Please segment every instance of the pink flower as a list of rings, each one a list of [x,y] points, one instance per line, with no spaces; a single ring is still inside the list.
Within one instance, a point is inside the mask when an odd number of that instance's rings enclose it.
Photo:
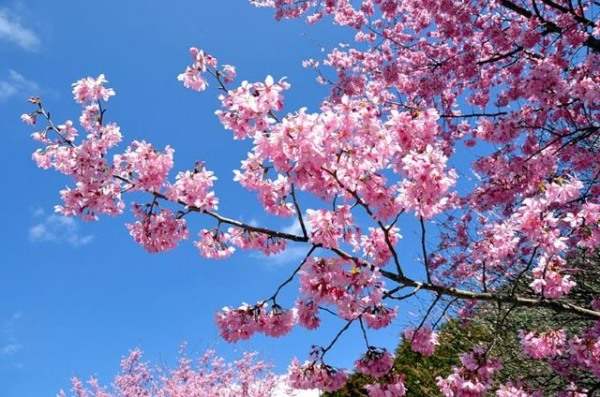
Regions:
[[[217,59],[201,50],[194,47],[189,49],[193,62],[191,66],[186,67],[185,71],[177,76],[177,79],[183,83],[184,87],[197,91],[204,91],[208,85],[203,75],[209,68],[216,68],[217,64]]]
[[[386,307],[382,305],[376,305],[368,310],[363,314],[363,318],[365,319],[367,326],[374,329],[378,329],[389,326],[394,319],[397,315],[397,309],[393,309]]]
[[[230,65],[223,65],[222,68],[223,82],[226,84],[230,83],[234,81],[236,77],[236,70],[234,66]]]
[[[218,200],[215,194],[212,190],[214,181],[217,179],[212,172],[207,170],[203,167],[197,168],[193,171],[187,171],[178,173],[176,177],[176,182],[168,187],[166,195],[172,200],[182,202],[188,207],[193,207],[199,210],[213,210],[217,208]]]
[[[156,150],[151,144],[144,141],[133,141],[123,154],[118,154],[114,156],[114,164],[115,172],[125,179],[133,183],[135,189],[153,192],[158,192],[164,184],[168,174],[173,166],[173,156],[174,150],[167,145],[163,153]]]
[[[446,378],[437,377],[437,384],[442,394],[446,397],[456,397],[460,396],[469,397],[484,397],[492,384],[493,376],[502,366],[499,361],[487,358],[484,349],[479,347],[468,353],[460,356],[462,367],[454,367],[452,373]]]
[[[267,314],[264,310],[258,318],[258,326],[260,331],[269,336],[274,337],[279,337],[288,333],[292,329],[296,322],[295,312],[291,310],[284,310],[275,304]]]
[[[115,95],[115,91],[113,89],[104,87],[104,84],[108,82],[103,74],[100,74],[96,79],[89,77],[80,80],[73,84],[73,93],[75,101],[82,104],[93,102],[97,102],[101,100],[108,101],[110,97]]]
[[[236,342],[240,340],[244,340],[250,338],[259,328],[257,319],[260,314],[260,307],[254,307],[245,304],[236,309],[225,307],[216,315],[216,322],[220,332],[220,334],[227,342]]]
[[[34,114],[29,114],[25,113],[20,116],[21,121],[28,125],[34,125],[36,122],[36,115]]]
[[[318,316],[318,306],[314,302],[310,301],[302,300],[298,300],[296,303],[296,307],[298,314],[298,320],[299,324],[308,329],[315,329],[319,327],[320,323],[320,319]]]
[[[404,384],[404,377],[402,376],[395,375],[389,383],[381,384],[383,383],[369,384],[364,387],[367,391],[369,397],[402,397],[406,395],[406,388]]]
[[[337,211],[315,210],[307,210],[308,220],[311,227],[311,239],[314,244],[320,244],[325,247],[332,248],[338,247],[338,240],[342,239],[352,224],[352,215],[350,211],[350,206],[338,206]]]
[[[570,291],[576,284],[575,282],[571,280],[571,276],[563,274],[563,267],[566,265],[564,259],[556,256],[549,259],[547,256],[540,257],[538,265],[532,271],[534,280],[530,284],[531,288],[537,293],[541,294],[545,297],[553,299],[557,299],[569,293]]]
[[[357,370],[362,373],[377,378],[379,378],[387,374],[392,367],[394,362],[392,355],[385,350],[378,349],[370,346],[368,350],[363,357],[356,361],[355,365]]]
[[[404,333],[404,338],[410,341],[412,350],[421,354],[427,357],[431,356],[433,354],[436,347],[439,344],[438,339],[438,334],[426,326],[423,326],[415,332],[415,329],[407,329]]]
[[[531,332],[525,333],[524,331],[520,331],[521,346],[524,352],[532,358],[536,359],[551,358],[561,354],[563,350],[562,350],[566,342],[566,335],[564,330],[557,330],[538,334]]]
[[[228,233],[231,237],[230,240],[232,244],[241,249],[256,249],[267,255],[272,255],[284,252],[287,246],[286,240],[268,235],[263,233],[256,232],[245,229],[234,227],[228,228]]]
[[[146,209],[140,205],[136,204],[133,208],[135,216],[138,220],[135,223],[126,225],[131,236],[149,252],[155,253],[165,251],[176,247],[179,241],[188,238],[188,230],[184,219],[179,219],[168,209],[163,209],[156,213],[152,212],[151,207],[149,213],[145,212]]]
[[[199,239],[195,244],[199,250],[201,255],[209,259],[223,259],[229,257],[235,252],[235,248],[229,245],[231,237],[228,233],[221,232],[217,229],[210,230],[202,229],[199,233]]]
[[[308,362],[301,364],[294,358],[288,369],[288,381],[291,386],[298,389],[310,389],[317,388],[324,391],[331,392],[338,390],[343,387],[347,379],[347,373],[322,363]]]

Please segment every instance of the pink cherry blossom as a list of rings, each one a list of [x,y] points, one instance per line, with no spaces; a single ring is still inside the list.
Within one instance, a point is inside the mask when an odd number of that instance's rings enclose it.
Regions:
[[[531,332],[526,333],[522,331],[520,334],[521,344],[524,352],[534,359],[551,358],[561,354],[566,342],[566,335],[564,330],[555,330],[538,334]]]
[[[418,330],[412,329],[407,329],[404,333],[404,338],[409,341],[410,341],[412,350],[421,354],[426,357],[431,356],[434,352],[436,347],[439,343],[437,333],[433,331],[428,326],[421,326]]]
[[[403,382],[404,378],[401,376],[396,376],[388,383],[379,383],[369,384],[365,386],[369,397],[402,397],[406,395],[407,390]]]
[[[206,229],[203,229],[198,233],[199,239],[195,244],[199,250],[201,255],[210,259],[224,259],[230,256],[235,252],[235,248],[229,244],[231,237],[229,233],[222,232],[217,229],[210,230]]]
[[[382,350],[372,347],[370,347],[363,357],[356,361],[355,365],[357,370],[363,374],[379,378],[388,373],[388,371],[393,367],[393,358],[391,354],[384,350]]]
[[[321,321],[318,315],[318,306],[312,301],[300,300],[296,302],[296,307],[298,314],[298,323],[304,327],[308,329],[315,329],[319,327]]]
[[[134,214],[138,220],[135,223],[126,225],[131,236],[149,252],[155,253],[171,249],[177,246],[180,241],[188,238],[188,231],[185,220],[176,217],[170,209],[162,209],[155,213],[150,205],[146,209],[140,205],[135,204],[133,208]]]
[[[110,97],[115,95],[115,91],[111,88],[107,88],[103,85],[108,82],[103,74],[100,74],[97,78],[87,77],[73,84],[73,93],[75,101],[82,104],[93,102],[97,102],[101,100],[108,101]]]
[[[288,381],[292,387],[299,389],[308,389],[317,388],[324,391],[332,392],[342,388],[346,381],[347,375],[342,371],[321,363],[307,362],[300,364],[297,360],[293,360],[288,370]]]
[[[188,207],[193,207],[199,210],[212,210],[217,209],[218,200],[215,194],[212,190],[214,182],[217,179],[212,172],[207,170],[203,167],[197,168],[193,171],[189,171],[181,172],[177,174],[175,183],[167,188],[167,195],[171,200],[184,203]]]
[[[36,122],[36,115],[34,114],[29,114],[25,113],[20,116],[21,121],[28,125],[34,125]]]
[[[152,145],[144,141],[133,141],[123,154],[118,154],[114,156],[114,162],[115,172],[120,176],[133,183],[135,188],[150,191],[159,191],[165,183],[167,176],[173,165],[173,156],[174,150],[167,145],[163,153],[154,149]]]

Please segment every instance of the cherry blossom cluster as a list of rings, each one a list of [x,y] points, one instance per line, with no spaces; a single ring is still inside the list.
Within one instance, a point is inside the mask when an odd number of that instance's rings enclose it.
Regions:
[[[212,190],[214,182],[217,178],[214,176],[213,172],[208,170],[201,166],[196,166],[195,171],[185,171],[177,174],[175,183],[167,188],[166,196],[173,201],[184,203],[188,207],[193,207],[198,210],[212,210],[217,209],[218,203],[218,199]]]
[[[476,347],[472,352],[463,354],[460,358],[461,363],[461,367],[455,367],[450,375],[445,378],[437,377],[437,383],[441,392],[446,397],[464,396],[475,397],[482,397],[486,395],[493,383],[493,374],[503,367],[498,360],[487,358],[486,351],[481,347]]]
[[[250,83],[244,80],[237,89],[227,91],[227,94],[219,96],[224,110],[219,110],[215,113],[219,118],[225,129],[233,131],[235,139],[241,139],[252,137],[258,132],[264,132],[268,130],[270,124],[274,123],[273,112],[283,109],[283,91],[290,88],[290,84],[283,79],[275,82],[272,76],[267,76],[264,82]]]
[[[288,381],[291,386],[297,389],[310,389],[317,388],[324,391],[336,391],[343,387],[346,382],[348,375],[343,371],[319,362],[306,362],[302,364],[295,359],[291,363],[288,372]]]
[[[191,65],[186,67],[185,71],[177,76],[177,79],[182,82],[185,87],[197,91],[205,91],[208,85],[204,75],[209,68],[217,68],[217,59],[212,56],[197,48],[193,47],[189,51],[193,62]]]
[[[355,365],[357,370],[362,373],[377,378],[379,378],[387,374],[393,366],[393,356],[384,349],[380,349],[373,347],[369,347],[369,348],[362,358],[356,361]]]
[[[334,248],[338,247],[338,241],[342,239],[347,240],[351,232],[350,227],[353,223],[351,211],[349,205],[339,206],[335,211],[317,210],[307,210],[308,220],[311,227],[311,239],[314,244],[319,244],[325,247]]]
[[[300,292],[311,302],[318,304],[328,304],[333,305],[337,308],[339,317],[350,320],[362,315],[370,328],[378,328],[387,324],[395,317],[396,311],[386,307],[381,303],[384,292],[381,287],[381,281],[378,272],[365,267],[357,267],[337,258],[330,258],[310,257],[300,272]]]
[[[246,229],[233,227],[228,229],[228,234],[231,236],[230,239],[231,244],[241,249],[255,249],[260,251],[266,255],[271,255],[283,252],[286,248],[286,241],[283,239],[270,236],[263,233],[250,231]]]
[[[249,152],[249,159],[242,161],[241,170],[234,170],[235,175],[234,180],[239,182],[246,189],[257,192],[258,197],[267,212],[280,216],[289,216],[293,215],[295,211],[293,205],[288,199],[291,193],[291,185],[287,177],[279,173],[275,179],[270,179],[266,176],[268,169],[263,163],[261,158]]]
[[[580,366],[592,372],[596,377],[600,377],[600,323],[597,322],[594,326],[587,330],[581,335],[573,337],[570,343],[570,351],[573,360],[577,366]]]
[[[415,330],[415,329],[410,328],[404,331],[404,338],[410,342],[412,350],[421,354],[426,357],[432,356],[438,343],[438,336],[436,332],[432,331],[430,327],[426,326],[423,326]]]
[[[534,359],[550,358],[561,354],[566,342],[566,335],[564,330],[555,330],[538,334],[531,332],[526,333],[522,331],[520,335],[521,343],[524,352]]]
[[[404,384],[402,376],[395,375],[388,383],[379,383],[369,384],[365,386],[369,397],[402,397],[406,395],[407,390]]]
[[[252,306],[245,304],[237,308],[224,307],[216,316],[216,322],[222,337],[229,342],[235,342],[250,338],[255,332],[260,332],[273,337],[279,337],[285,335],[290,331],[297,321],[295,312],[291,310],[286,310],[274,303],[270,309],[266,303],[262,302]]]
[[[231,237],[229,233],[220,231],[217,227],[211,230],[203,229],[198,233],[198,240],[195,244],[202,256],[209,259],[224,259],[230,256],[235,252],[235,248],[229,244]]]
[[[386,232],[380,228],[369,227],[368,234],[360,236],[360,241],[352,240],[350,242],[355,248],[357,250],[362,248],[363,254],[370,259],[373,264],[377,266],[381,266],[387,263],[392,258],[392,253],[389,249],[388,241],[394,247],[402,237],[397,227],[392,227]]]
[[[133,141],[131,145],[127,147],[124,153],[115,155],[113,164],[114,168],[114,173],[128,181],[133,185],[132,188],[147,191],[159,191],[164,184],[170,171],[173,166],[173,156],[174,150],[167,146],[162,153],[156,150],[151,144],[144,141]]]
[[[188,235],[188,231],[185,220],[177,217],[170,209],[165,209],[155,212],[151,205],[144,207],[138,204],[133,206],[134,215],[137,219],[136,223],[126,225],[130,234],[136,242],[144,247],[149,252],[155,253],[168,250],[176,247],[181,240],[187,239]]]
[[[100,74],[97,78],[87,77],[73,84],[73,93],[75,101],[81,104],[97,102],[101,100],[107,102],[110,97],[115,95],[115,91],[111,88],[106,88],[105,83],[109,82],[106,79],[104,74]]]
[[[112,166],[106,159],[107,152],[121,141],[120,128],[114,123],[104,125],[98,121],[102,116],[97,103],[90,104],[91,101],[107,100],[115,94],[113,90],[104,87],[106,80],[102,74],[97,79],[87,78],[74,83],[75,99],[82,104],[82,125],[88,134],[78,145],[74,140],[79,134],[70,120],[58,126],[51,125],[43,130],[34,133],[33,138],[45,146],[41,149],[37,149],[32,156],[39,167],[46,169],[52,168],[73,178],[76,184],[73,188],[69,187],[59,191],[64,203],[56,206],[56,210],[66,216],[79,216],[88,220],[96,219],[98,214],[119,215],[124,207],[121,195],[121,188],[119,182],[114,180]],[[49,120],[49,115],[42,107],[39,99],[33,98],[29,101],[38,106],[32,117],[43,117]],[[29,117],[21,117],[26,122],[30,122]]]

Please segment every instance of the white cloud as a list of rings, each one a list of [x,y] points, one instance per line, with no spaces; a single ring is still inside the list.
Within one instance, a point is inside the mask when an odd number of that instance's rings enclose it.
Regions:
[[[296,235],[301,236],[303,235],[302,228],[299,221],[297,217],[292,221],[291,225],[285,226],[282,230],[283,232]],[[312,229],[310,224],[307,220],[307,218],[306,213],[303,217],[304,224],[308,234],[310,234]]]
[[[300,224],[297,218],[296,218],[293,223],[283,228],[283,232],[290,234],[298,235],[302,235],[302,229]]]
[[[40,94],[40,88],[38,84],[26,78],[21,74],[14,70],[10,70],[7,78],[0,81],[0,102],[5,101],[16,95],[20,95],[24,99],[30,96]]]
[[[0,40],[3,40],[11,42],[26,50],[33,51],[37,50],[40,47],[41,41],[34,31],[25,27],[21,23],[20,18],[6,8],[2,8],[0,11]]]
[[[80,226],[74,218],[53,214],[44,217],[44,211],[38,209],[34,212],[37,218],[43,217],[43,218],[30,227],[29,232],[29,239],[33,242],[45,242],[66,243],[76,247],[87,245],[93,240],[94,236],[81,233]]]
[[[281,376],[280,380],[274,390],[273,397],[319,397],[321,394],[317,389],[305,390],[290,389],[285,380],[285,376]]]
[[[265,263],[278,266],[293,263],[299,264],[299,263],[306,255],[310,247],[306,245],[296,245],[288,243],[288,246],[286,250],[280,253],[272,255],[265,255],[261,253],[254,253],[250,255],[254,258],[258,259]],[[285,233],[302,236],[302,228],[297,218],[295,218],[292,223],[282,228],[281,231]],[[306,224],[308,233],[310,233],[310,225]]]
[[[19,352],[24,346],[20,343],[19,343],[15,335],[15,329],[16,323],[22,318],[22,313],[16,312],[7,320],[2,324],[2,334],[0,340],[0,356],[11,356]]]
[[[8,343],[0,348],[0,355],[11,355],[16,353],[21,350],[23,346],[21,344],[17,343]]]
[[[252,258],[253,257],[260,260],[265,263],[278,266],[293,263],[299,264],[301,260],[305,257],[310,247],[306,246],[289,246],[286,250],[280,253],[272,255],[266,255],[259,253],[252,254]]]

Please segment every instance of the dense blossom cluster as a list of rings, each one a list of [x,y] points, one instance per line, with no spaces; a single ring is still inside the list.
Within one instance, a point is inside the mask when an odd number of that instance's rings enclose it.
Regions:
[[[385,324],[389,324],[391,318],[395,317],[395,311],[382,305],[381,301],[384,293],[381,287],[380,274],[376,271],[372,271],[366,267],[360,268],[339,259],[313,257],[308,260],[300,274],[300,291],[310,302],[335,305],[339,316],[350,321],[362,315],[370,328],[379,328]]]
[[[268,310],[267,304],[261,302],[256,305],[252,306],[245,304],[237,308],[224,307],[216,316],[216,322],[222,337],[229,342],[235,342],[250,338],[255,332],[260,332],[273,337],[279,337],[285,335],[290,331],[297,321],[295,310],[286,310],[275,304]]]
[[[410,341],[412,350],[421,354],[426,357],[430,356],[434,353],[435,347],[439,344],[438,340],[438,336],[436,332],[432,331],[430,327],[424,326],[418,329],[407,329],[404,333],[404,338]]]
[[[247,224],[218,214],[213,174],[201,164],[168,180],[173,166],[173,149],[156,150],[150,142],[134,141],[121,153],[111,154],[122,138],[119,125],[105,121],[105,102],[115,95],[103,75],[78,81],[73,86],[74,100],[81,105],[80,130],[70,120],[56,126],[38,97],[30,100],[36,109],[20,117],[25,124],[38,127],[44,121],[48,125],[32,134],[42,147],[32,155],[39,168],[56,170],[70,177],[73,184],[61,191],[60,213],[89,220],[124,212],[126,191],[147,192],[153,204],[133,207],[136,221],[128,226],[133,238],[152,253],[172,248],[188,234],[184,218],[193,212],[205,215],[218,223],[200,230],[196,245],[204,258],[226,258],[236,250],[256,249],[266,254],[283,253],[289,242],[304,244],[312,250],[269,300],[220,311],[215,318],[223,338],[234,343],[258,332],[281,337],[297,324],[311,330],[320,326],[322,309],[345,320],[347,327],[365,324],[369,332],[392,324],[399,311],[389,301],[429,295],[431,304],[417,330],[405,331],[413,350],[427,356],[435,354],[437,317],[458,312],[466,322],[479,300],[571,312],[590,322],[600,320],[598,297],[577,297],[575,276],[581,271],[571,258],[600,249],[600,100],[600,25],[592,20],[599,6],[590,0],[537,2],[454,0],[329,0],[325,1],[253,0],[254,5],[274,8],[277,20],[305,17],[310,24],[327,19],[354,30],[354,42],[331,49],[323,60],[305,60],[304,65],[318,74],[318,80],[332,90],[317,108],[285,109],[284,95],[291,84],[271,77],[230,87],[238,72],[232,65],[223,65],[203,50],[191,48],[192,62],[178,78],[186,88],[202,92],[213,78],[222,104],[216,115],[226,129],[251,146],[233,178],[244,188],[255,193],[268,214],[297,218],[302,232],[279,231]],[[586,392],[578,381],[600,376],[599,327],[597,323],[576,334],[557,329],[522,331],[521,340],[526,359],[543,360],[570,386],[554,394],[575,396]],[[501,367],[491,346],[466,353],[450,375],[437,381],[445,396],[528,395],[539,393],[521,379],[499,386],[493,379]],[[323,363],[322,355],[304,364],[295,362],[289,367],[292,386],[335,391],[345,383],[346,373]],[[371,397],[405,395],[401,374],[384,374],[388,359],[383,362],[362,357],[359,368],[380,380],[366,388]],[[275,298],[297,275],[300,295],[290,310],[276,304]],[[398,249],[405,230],[420,234],[415,253]],[[303,212],[301,200],[312,195],[311,209]]]
[[[228,229],[228,233],[230,236],[230,243],[242,249],[255,249],[260,251],[266,255],[271,255],[283,252],[286,248],[286,241],[283,239],[270,236],[257,232],[250,231],[245,229],[232,227]]]
[[[350,206],[339,206],[336,211],[316,210],[307,210],[309,224],[311,225],[311,239],[314,244],[319,244],[329,248],[337,248],[340,240],[349,234],[348,228],[353,224]]]
[[[372,347],[370,347],[362,358],[356,361],[355,365],[357,370],[362,373],[377,378],[386,375],[393,365],[393,358],[391,354],[384,350],[382,350]]]
[[[134,214],[137,219],[135,223],[126,225],[132,237],[149,252],[160,252],[174,248],[180,241],[188,238],[188,230],[184,219],[179,219],[170,209],[162,209],[158,212],[154,212],[152,207],[145,209],[139,205],[134,205],[133,210]]]
[[[243,139],[248,137],[252,137],[259,132],[266,132],[270,125],[274,123],[273,112],[283,109],[283,97],[282,92],[290,88],[290,84],[281,79],[276,83],[272,76],[267,76],[264,82],[250,83],[244,80],[236,90],[228,91],[226,95],[221,95],[220,99],[222,103],[223,109],[216,112],[225,129],[232,130],[236,139]]]
[[[535,333],[531,332],[526,333],[522,332],[521,337],[521,344],[523,348],[523,351],[531,357],[536,359],[549,358],[560,355],[566,341],[566,336],[564,330],[559,330],[555,331],[551,331],[537,335]]]
[[[335,391],[341,388],[345,383],[347,379],[347,374],[341,370],[332,367],[322,363],[312,362],[306,362],[302,365],[298,360],[293,360],[288,371],[289,382],[292,387],[299,389],[310,389],[317,388],[326,391]]]
[[[464,354],[460,357],[461,367],[455,367],[451,375],[445,378],[438,378],[437,382],[441,392],[446,397],[484,397],[493,383],[493,375],[503,366],[496,360],[490,359],[486,356],[486,352],[482,347],[477,347],[472,352]]]
[[[228,244],[228,243],[231,238],[230,233],[222,232],[218,229],[214,229],[210,230],[206,229],[201,229],[198,235],[199,239],[195,244],[202,256],[211,259],[224,259],[230,256],[235,252],[235,248]]]
[[[407,390],[404,384],[402,377],[398,376],[394,376],[388,383],[378,383],[370,384],[365,387],[368,393],[368,397],[401,397],[405,396]]]
[[[118,154],[114,156],[114,173],[124,178],[132,183],[135,189],[147,191],[159,191],[165,182],[169,172],[173,166],[173,148],[166,147],[164,153],[158,151],[150,144],[144,141],[133,141],[123,154]]]
[[[173,201],[184,203],[188,207],[193,207],[198,210],[209,210],[216,209],[218,204],[218,200],[215,194],[211,189],[216,178],[212,172],[205,169],[196,167],[195,171],[187,171],[178,173],[175,183],[168,188],[166,195]]]

